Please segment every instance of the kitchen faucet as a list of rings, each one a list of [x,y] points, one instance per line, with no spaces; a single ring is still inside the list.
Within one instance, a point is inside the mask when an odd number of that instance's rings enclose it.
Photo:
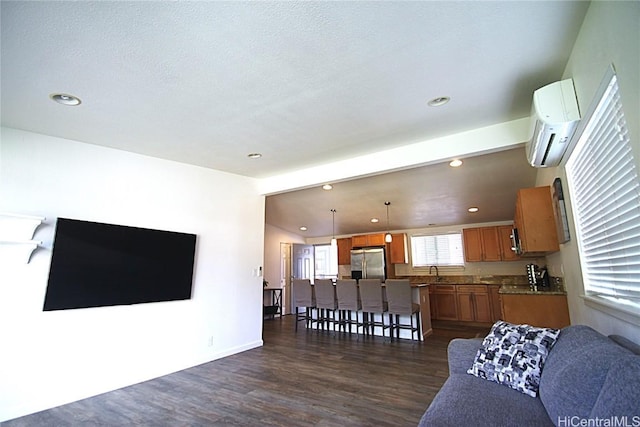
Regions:
[[[429,269],[429,273],[431,276],[432,272],[432,269],[435,268],[436,272],[436,282],[439,282],[441,279],[439,275],[438,267],[435,265],[431,265]]]

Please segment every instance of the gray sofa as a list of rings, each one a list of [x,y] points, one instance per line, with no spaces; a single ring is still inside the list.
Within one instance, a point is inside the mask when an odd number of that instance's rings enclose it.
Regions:
[[[503,385],[467,374],[467,370],[471,367],[482,339],[455,339],[450,342],[448,350],[449,377],[424,414],[419,425],[432,427],[445,426],[562,426],[585,425],[589,420],[614,418],[626,422],[618,425],[640,426],[640,347],[630,341],[618,336],[607,337],[586,326],[576,325],[562,329],[556,342],[549,353],[540,376],[538,397],[532,397]]]

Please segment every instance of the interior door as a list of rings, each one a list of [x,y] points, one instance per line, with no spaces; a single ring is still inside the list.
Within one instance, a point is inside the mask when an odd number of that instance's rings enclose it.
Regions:
[[[310,279],[313,283],[314,275],[314,245],[294,244],[292,246],[292,279]],[[292,301],[290,301],[290,312],[293,312],[294,308],[292,305]]]
[[[290,314],[291,300],[291,261],[292,245],[289,243],[280,243],[280,257],[281,261],[280,278],[280,286],[283,290],[282,301],[282,314]]]

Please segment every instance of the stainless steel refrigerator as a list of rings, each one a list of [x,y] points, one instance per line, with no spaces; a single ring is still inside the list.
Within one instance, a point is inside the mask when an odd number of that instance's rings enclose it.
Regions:
[[[354,279],[369,278],[380,278],[383,282],[386,278],[385,257],[384,248],[364,248],[351,250],[351,277]]]

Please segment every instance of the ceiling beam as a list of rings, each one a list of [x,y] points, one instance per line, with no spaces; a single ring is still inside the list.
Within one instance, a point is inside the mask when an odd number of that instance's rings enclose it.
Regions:
[[[351,179],[436,163],[456,158],[473,156],[510,149],[522,144],[527,140],[529,132],[529,117],[520,119],[403,146],[326,164],[299,170],[258,180],[258,187],[261,194],[268,195]]]

